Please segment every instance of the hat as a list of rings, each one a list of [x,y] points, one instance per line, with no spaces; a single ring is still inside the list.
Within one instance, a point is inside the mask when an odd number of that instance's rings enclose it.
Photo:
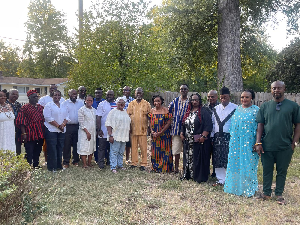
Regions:
[[[27,90],[27,95],[28,97],[33,94],[36,93],[37,95],[37,91],[35,90],[29,90],[28,92]]]
[[[220,95],[229,94],[230,96],[230,92],[228,88],[224,86],[220,91]]]
[[[126,96],[122,96],[124,97],[118,97],[115,101],[117,104],[120,100],[124,100],[125,103],[127,100]]]

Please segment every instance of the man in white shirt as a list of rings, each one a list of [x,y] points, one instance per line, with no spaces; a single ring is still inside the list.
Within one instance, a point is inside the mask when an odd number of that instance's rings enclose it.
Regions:
[[[106,158],[106,165],[110,164],[109,160],[109,156],[110,148],[109,141],[107,141],[107,129],[105,125],[106,119],[109,112],[114,108],[116,108],[116,104],[114,101],[114,91],[110,90],[106,92],[106,100],[99,103],[96,114],[97,116],[97,132],[99,140],[98,157],[98,165],[100,169],[103,169],[105,166],[104,162],[104,158]]]
[[[42,105],[44,108],[45,106],[48,102],[52,102],[53,101],[53,97],[54,91],[58,90],[57,89],[57,86],[55,84],[51,84],[49,88],[49,95],[47,95],[39,99],[38,104]],[[66,100],[62,97],[61,96],[60,103],[62,103]]]
[[[86,95],[86,91],[87,91],[85,87],[84,86],[80,86],[78,89],[78,99],[77,97],[78,100],[83,102],[84,103]]]
[[[67,122],[66,127],[65,139],[64,143],[63,154],[63,168],[65,169],[69,167],[70,160],[71,156],[71,146],[73,146],[73,159],[72,164],[76,166],[78,165],[79,160],[79,156],[77,152],[78,132],[79,127],[78,118],[78,111],[84,104],[83,102],[78,100],[77,97],[77,91],[73,89],[72,89],[68,91],[69,98],[70,99],[68,99],[62,103],[62,106],[67,108],[67,113],[68,111],[70,121]]]
[[[213,128],[213,164],[215,168],[216,178],[217,176],[218,182],[214,184],[212,186],[223,186],[225,182],[226,171],[228,160],[230,135],[229,131],[231,123],[231,118],[235,111],[237,105],[230,102],[230,92],[227,87],[223,87],[220,92],[220,96],[221,104],[217,105],[213,110],[213,114],[212,118],[214,127]]]

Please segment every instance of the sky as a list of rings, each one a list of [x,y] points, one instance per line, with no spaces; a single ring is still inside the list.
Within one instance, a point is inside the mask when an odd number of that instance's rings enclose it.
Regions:
[[[24,25],[27,19],[28,7],[30,0],[0,0],[0,40],[2,39],[5,43],[10,44],[16,46],[22,47],[25,42],[26,36],[26,29]],[[283,21],[277,26],[270,24],[266,25],[267,32],[269,36],[269,43],[273,46],[275,50],[279,51],[288,45],[290,41],[293,37],[287,35],[286,28],[283,16],[279,14],[279,20]],[[52,0],[52,4],[54,5],[57,10],[63,11],[66,15],[66,23],[70,32],[72,33],[76,30],[73,28],[78,26],[76,15],[78,8],[78,0]],[[84,10],[87,10],[91,5],[94,0],[83,0],[83,4]],[[161,0],[152,0],[153,4],[157,5],[161,4]]]

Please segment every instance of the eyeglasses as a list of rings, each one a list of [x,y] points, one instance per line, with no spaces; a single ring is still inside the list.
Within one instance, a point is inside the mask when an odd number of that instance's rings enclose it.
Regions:
[[[199,99],[191,99],[191,103],[193,101],[199,102]]]
[[[276,111],[280,111],[280,106],[283,104],[280,102],[276,104]]]
[[[187,88],[180,88],[181,91],[189,90]]]
[[[81,92],[86,92],[86,90],[78,90]]]

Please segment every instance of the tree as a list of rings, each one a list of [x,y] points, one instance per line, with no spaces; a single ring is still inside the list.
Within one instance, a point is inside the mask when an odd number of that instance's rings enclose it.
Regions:
[[[51,4],[51,0],[35,0],[30,2],[28,15],[28,19],[25,25],[27,29],[27,36],[23,52],[24,56],[24,59],[21,64],[18,72],[19,76],[28,77],[46,78],[55,77],[66,77],[71,65],[72,60],[70,52],[70,39],[67,34],[67,27],[66,27],[63,13],[55,9],[55,7]]]
[[[6,46],[4,42],[0,41],[0,71],[4,72],[3,73],[3,76],[17,76],[17,70],[20,63],[19,52],[20,51],[19,48],[15,48],[10,46]]]
[[[299,93],[300,91],[300,39],[296,38],[291,42],[289,46],[284,49],[279,53],[275,68],[273,69],[267,78],[270,83],[274,82],[276,80],[280,80],[285,82],[287,91],[293,93]]]

